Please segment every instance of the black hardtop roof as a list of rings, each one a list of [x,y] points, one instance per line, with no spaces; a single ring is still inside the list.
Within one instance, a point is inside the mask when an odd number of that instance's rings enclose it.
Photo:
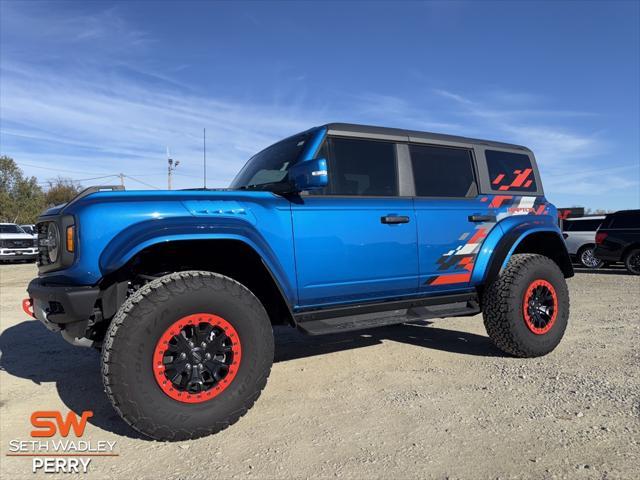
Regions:
[[[585,215],[581,217],[570,217],[563,220],[567,221],[572,221],[589,220],[601,218],[605,218],[606,214],[602,213],[604,214],[591,214]]]
[[[410,130],[357,124],[341,123],[330,123],[325,125],[329,132],[334,134],[360,135],[372,138],[389,139],[388,137],[407,137],[407,140],[411,137],[416,139],[473,144],[529,151],[526,147],[519,145],[487,140],[477,139],[452,135]]]
[[[621,210],[607,214],[608,215],[612,215],[610,216],[621,214],[627,214],[640,215],[640,209],[628,209],[624,210]]]

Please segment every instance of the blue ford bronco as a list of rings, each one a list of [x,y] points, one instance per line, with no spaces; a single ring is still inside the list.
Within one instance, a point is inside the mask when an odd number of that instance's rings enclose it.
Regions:
[[[482,314],[487,333],[498,348],[517,357],[536,357],[553,351],[563,336],[569,316],[569,296],[565,279],[574,273],[557,222],[557,209],[545,199],[533,152],[522,146],[439,134],[348,124],[327,124],[287,138],[252,156],[226,190],[125,191],[120,187],[91,187],[67,204],[45,211],[37,223],[39,276],[29,284],[24,309],[73,344],[101,349],[104,390],[121,417],[139,432],[159,440],[184,440],[215,433],[236,422],[252,406],[265,386],[274,357],[273,324],[289,324],[312,336],[434,318]]]

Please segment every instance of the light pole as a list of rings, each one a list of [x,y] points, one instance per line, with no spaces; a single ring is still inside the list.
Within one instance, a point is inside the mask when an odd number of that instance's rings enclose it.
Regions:
[[[174,161],[170,156],[169,152],[169,148],[167,147],[168,170],[168,190],[172,190],[172,179],[173,171],[176,169],[180,162],[178,161]]]

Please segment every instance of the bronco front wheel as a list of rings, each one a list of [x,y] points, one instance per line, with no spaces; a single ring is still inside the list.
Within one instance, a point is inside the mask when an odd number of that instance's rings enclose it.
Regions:
[[[102,354],[102,370],[105,389],[114,407],[126,422],[140,432],[157,440],[179,440],[192,439],[217,432],[236,422],[255,402],[265,385],[272,365],[274,348],[272,328],[267,314],[259,300],[246,288],[230,278],[210,272],[189,271],[171,274],[153,281],[141,288],[125,302],[112,322],[105,338]]]
[[[569,312],[569,295],[565,279],[559,267],[549,257],[533,254],[517,254],[512,256],[503,272],[488,288],[483,299],[483,312],[485,329],[496,346],[507,353],[520,357],[535,357],[544,355],[550,352],[558,345],[564,334],[568,322]]]

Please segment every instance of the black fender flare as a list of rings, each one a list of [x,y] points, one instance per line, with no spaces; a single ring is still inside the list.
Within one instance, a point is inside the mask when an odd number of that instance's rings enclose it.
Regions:
[[[573,266],[564,241],[558,231],[550,230],[537,230],[523,233],[516,230],[510,231],[504,235],[492,253],[483,283],[488,286],[499,276],[513,254],[522,253],[531,253],[540,254],[548,257],[556,263],[567,279],[574,276]]]

